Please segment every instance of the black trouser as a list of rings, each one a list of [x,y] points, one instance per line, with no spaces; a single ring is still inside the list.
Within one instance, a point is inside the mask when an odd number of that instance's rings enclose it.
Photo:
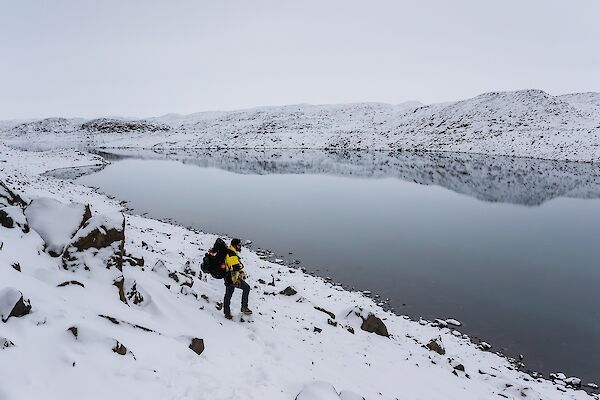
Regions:
[[[242,300],[241,304],[242,308],[248,308],[248,299],[250,290],[250,286],[243,280],[239,278],[237,284],[225,284],[224,309],[224,314],[231,314],[230,308],[230,304],[231,298],[236,287],[240,288],[243,291],[242,296]]]

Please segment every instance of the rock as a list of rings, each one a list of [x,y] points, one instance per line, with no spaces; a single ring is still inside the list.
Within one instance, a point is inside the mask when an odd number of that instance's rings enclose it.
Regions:
[[[367,332],[374,333],[381,336],[390,337],[386,326],[381,319],[377,317],[374,314],[370,313],[366,319],[363,319],[363,322],[361,326],[361,329]]]
[[[64,287],[70,285],[76,285],[84,288],[85,286],[81,282],[74,280],[70,280],[72,281],[66,281],[61,283],[56,286],[59,287]]]
[[[564,382],[568,385],[575,387],[580,387],[581,385],[581,379],[576,377],[571,377],[564,380]]]
[[[145,261],[143,257],[138,258],[131,255],[128,255],[124,257],[123,261],[128,263],[130,266],[135,267],[142,267],[145,265]]]
[[[67,270],[75,270],[82,267],[86,270],[93,270],[100,267],[111,268],[115,266],[117,270],[122,271],[122,267],[124,254],[125,238],[124,230],[125,226],[125,219],[122,213],[116,213],[107,215],[97,215],[88,220],[81,229],[79,229],[69,244],[66,246],[62,256],[63,268]]]
[[[200,355],[204,351],[205,347],[203,339],[196,338],[192,338],[189,348],[197,354]]]
[[[137,282],[133,281],[127,291],[126,296],[127,300],[131,302],[136,305],[141,305],[144,301],[144,297],[137,288]]]
[[[440,355],[444,355],[446,353],[444,348],[443,345],[441,337],[437,337],[439,338],[431,339],[430,341],[425,347],[432,351],[436,352]]]
[[[8,338],[0,337],[0,350],[1,350],[15,346],[14,345],[14,343],[7,339]]]
[[[448,326],[448,323],[446,321],[439,319],[435,319],[433,323],[431,324],[434,326],[441,327],[439,328],[444,328]]]
[[[24,233],[28,233],[30,229],[23,211],[20,207],[14,206],[10,206],[8,207],[0,208],[0,226],[10,229],[18,228]]]
[[[465,368],[463,364],[458,364],[453,367],[456,370],[460,371],[465,372]]]
[[[462,324],[458,320],[450,318],[445,320],[446,324],[456,326],[461,326]]]
[[[483,341],[479,343],[477,347],[482,350],[485,351],[487,351],[491,349],[492,347],[493,346],[488,343]]]
[[[69,331],[77,340],[78,336],[78,328],[74,326],[70,327],[66,330]]]
[[[352,334],[355,334],[354,328],[351,326],[346,326],[346,328],[345,329]]]
[[[281,295],[290,296],[297,294],[297,291],[293,288],[289,286],[280,292]]]
[[[314,306],[315,309],[324,313],[328,315],[334,320],[336,318],[335,314],[331,312],[326,310],[326,309],[316,306]]]
[[[11,267],[18,272],[21,272],[21,267],[19,263],[17,262],[16,262],[12,264]]]
[[[314,327],[313,330],[313,332],[320,333],[322,332],[322,329],[317,327]]]
[[[122,275],[116,279],[113,283],[113,285],[117,287],[120,300],[122,302],[127,305],[128,305],[127,299],[124,292],[124,278]]]
[[[258,283],[263,284],[263,285],[266,284],[266,280],[265,282],[262,278],[259,278],[258,281]]]
[[[184,268],[184,274],[192,276],[196,276],[196,272],[191,268],[191,264],[190,260],[187,260],[185,265]]]
[[[332,320],[333,319],[327,319],[327,323],[332,326],[337,327],[338,323],[337,322]]]
[[[31,307],[29,300],[24,299],[23,294],[19,291],[10,287],[0,290],[0,318],[5,324],[10,317],[21,317],[30,313]]]
[[[114,347],[112,348],[113,352],[123,356],[127,354],[128,350],[125,346],[118,341],[114,341],[116,342]]]

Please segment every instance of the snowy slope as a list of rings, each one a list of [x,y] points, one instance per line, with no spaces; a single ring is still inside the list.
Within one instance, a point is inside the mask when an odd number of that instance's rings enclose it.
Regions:
[[[7,143],[32,142],[72,141],[93,146],[173,149],[178,148],[259,148],[362,149],[450,151],[529,157],[559,160],[600,161],[600,93],[587,93],[553,96],[540,90],[523,90],[514,92],[493,92],[456,102],[428,105],[413,102],[397,105],[366,103],[338,105],[295,105],[279,107],[264,107],[238,111],[197,113],[185,116],[174,114],[144,120],[100,119],[86,122],[56,118],[14,125],[0,125],[1,135]]]
[[[454,329],[422,321],[418,323],[384,311],[361,293],[345,291],[338,286],[294,269],[262,260],[257,253],[242,250],[252,289],[250,305],[255,311],[254,317],[242,319],[234,306],[234,321],[226,321],[216,307],[223,294],[222,281],[197,278],[198,261],[216,236],[133,215],[125,215],[124,253],[128,256],[121,269],[100,265],[104,251],[85,250],[78,256],[66,258],[69,268],[64,268],[65,257],[53,257],[44,250],[44,239],[33,229],[0,225],[0,285],[3,308],[9,308],[19,292],[31,304],[30,313],[0,323],[0,399],[105,399],[109,398],[152,399],[295,399],[330,399],[462,399],[524,398],[541,399],[590,399],[599,397],[576,389],[576,380],[567,385],[565,377],[557,376],[553,382],[521,372],[519,366],[488,351]],[[16,151],[0,145],[0,180],[28,202],[37,198],[51,198],[67,203],[90,204],[93,215],[71,240],[71,252],[88,233],[103,226],[105,234],[120,227],[120,204],[82,186],[38,174],[48,169],[99,162],[94,155],[85,160],[77,151],[35,153]],[[389,337],[362,330],[370,312],[382,319]],[[203,339],[204,348],[199,355],[189,347],[193,338]],[[444,346],[444,355],[425,347],[434,338]],[[298,292],[287,296],[279,293],[290,286]],[[116,283],[121,277],[125,302]],[[24,205],[12,205],[13,216]],[[235,293],[232,306],[239,303],[239,293]]]

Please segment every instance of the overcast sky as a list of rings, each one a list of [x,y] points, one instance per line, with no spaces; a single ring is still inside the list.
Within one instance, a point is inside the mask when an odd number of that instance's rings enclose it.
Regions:
[[[95,117],[103,115],[144,116],[301,103],[321,104],[371,101],[393,103],[416,100],[428,103],[467,98],[487,91],[538,88],[553,94],[584,91],[600,91],[600,0],[529,0],[309,1],[194,1],[56,0],[50,1],[0,0],[0,119],[57,116]]]

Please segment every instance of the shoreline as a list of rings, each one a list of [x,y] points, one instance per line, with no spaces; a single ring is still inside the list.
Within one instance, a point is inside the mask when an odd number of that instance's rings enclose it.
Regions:
[[[416,321],[408,320],[403,316],[387,311],[377,305],[375,299],[368,296],[362,292],[350,291],[345,288],[341,288],[333,282],[328,282],[326,278],[303,273],[299,274],[298,269],[293,266],[277,264],[260,259],[256,250],[243,256],[249,256],[249,260],[260,269],[265,269],[267,274],[276,270],[284,282],[295,282],[298,286],[302,285],[315,286],[332,296],[340,296],[339,302],[343,305],[348,305],[347,296],[361,306],[372,311],[384,319],[393,336],[393,340],[401,340],[402,333],[406,333],[405,342],[417,342],[418,346],[411,350],[416,352],[427,341],[422,338],[438,335],[447,341],[449,350],[455,350],[460,358],[465,358],[461,364],[471,370],[471,364],[475,362],[474,358],[481,357],[492,363],[493,368],[501,368],[504,376],[510,376],[516,382],[526,382],[539,384],[541,389],[555,388],[556,384],[546,379],[542,379],[538,376],[532,376],[523,371],[511,370],[512,361],[505,356],[501,356],[503,361],[497,361],[488,360],[488,355],[495,354],[476,349],[477,345],[469,338],[452,333],[452,330],[442,328],[440,329]],[[80,152],[69,150],[65,150],[61,152],[45,152],[42,158],[48,158],[46,164],[38,162],[26,167],[15,168],[13,172],[3,170],[0,179],[4,181],[17,181],[24,178],[35,184],[26,190],[27,196],[49,195],[65,200],[79,200],[94,196],[93,203],[96,213],[118,209],[127,213],[126,217],[135,229],[139,229],[145,225],[150,226],[155,230],[159,225],[164,232],[164,237],[169,237],[176,231],[186,235],[194,235],[201,242],[210,242],[215,235],[184,227],[171,221],[166,222],[134,214],[129,214],[124,202],[101,193],[99,190],[73,183],[69,184],[56,178],[41,178],[39,174],[50,170],[42,171],[50,165],[57,165],[62,163],[62,169],[67,164],[82,164],[75,167],[84,167],[85,157],[94,158],[92,154],[85,155]],[[0,145],[0,158],[3,153],[14,160],[15,155],[10,153],[23,151],[13,149]],[[303,287],[303,299],[310,294],[314,298],[323,300],[321,296]],[[575,391],[565,386],[566,393],[559,389],[560,393],[578,396],[583,391]],[[66,187],[78,193],[74,196],[59,193]],[[39,157],[25,157],[25,153],[20,155],[26,164]],[[259,290],[253,290],[254,297],[260,297]],[[217,286],[214,291],[218,293],[219,287],[212,282],[208,282],[213,286]],[[474,378],[477,372],[473,371],[468,379]],[[372,341],[371,336],[365,336],[367,342]],[[599,398],[596,394],[590,394],[590,398]],[[453,367],[452,371],[458,376],[457,370]],[[289,309],[290,315],[294,315],[293,309]],[[479,375],[484,375],[482,369],[479,369]],[[586,388],[591,392],[598,393],[591,388]],[[427,351],[424,356],[432,356]],[[429,357],[430,361],[435,365],[437,364]],[[498,385],[495,390],[502,390]],[[558,393],[556,398],[562,398]],[[532,380],[525,380],[526,376]],[[400,327],[406,328],[404,332]],[[369,397],[368,393],[362,394]],[[265,274],[260,278],[266,278]],[[255,275],[253,270],[251,276]],[[338,312],[336,316],[341,316]],[[326,328],[322,326],[318,329]],[[134,246],[136,250],[140,249]]]

